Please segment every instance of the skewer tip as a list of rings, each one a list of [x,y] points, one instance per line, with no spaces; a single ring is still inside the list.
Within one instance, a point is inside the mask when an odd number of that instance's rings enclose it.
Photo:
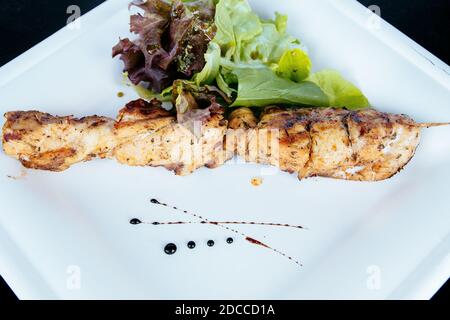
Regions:
[[[422,128],[428,128],[435,127],[446,126],[450,125],[450,122],[443,122],[439,123],[439,122],[437,123],[416,123],[416,126]]]

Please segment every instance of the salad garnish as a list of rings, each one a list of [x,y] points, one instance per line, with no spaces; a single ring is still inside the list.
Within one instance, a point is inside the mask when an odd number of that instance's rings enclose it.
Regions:
[[[303,44],[287,32],[288,16],[276,12],[273,19],[262,19],[254,12],[246,0],[208,0],[182,1],[148,0],[146,1],[133,1],[130,6],[136,6],[144,10],[144,14],[131,15],[131,31],[139,35],[136,40],[123,39],[114,47],[113,56],[120,55],[125,65],[124,69],[133,85],[137,86],[141,97],[149,98],[156,97],[165,98],[171,96],[178,112],[182,113],[191,108],[186,108],[186,101],[195,101],[197,95],[209,99],[214,98],[205,108],[213,102],[228,107],[262,107],[274,104],[302,107],[333,107],[354,109],[370,107],[369,101],[355,85],[345,79],[336,70],[325,70],[313,72],[313,64]]]

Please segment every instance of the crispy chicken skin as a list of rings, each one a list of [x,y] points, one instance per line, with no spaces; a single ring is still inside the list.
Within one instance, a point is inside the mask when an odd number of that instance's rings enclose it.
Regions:
[[[89,160],[95,157],[105,158],[109,157],[114,146],[114,139],[112,139],[113,120],[105,117],[92,116],[78,119],[71,116],[61,117],[56,117],[49,114],[36,111],[30,111],[26,112],[19,111],[5,113],[6,122],[3,128],[3,148],[6,154],[16,157],[27,168],[57,171],[65,170],[75,163]]]
[[[330,108],[322,109],[289,109],[272,106],[265,108],[258,119],[249,108],[238,108],[231,113],[227,121],[224,117],[224,109],[217,105],[199,111],[195,126],[177,121],[176,116],[162,108],[160,102],[138,100],[128,103],[119,113],[116,120],[95,116],[78,119],[73,117],[56,117],[36,111],[20,112],[9,112],[5,114],[6,122],[3,128],[3,148],[6,153],[20,160],[25,167],[44,170],[61,171],[78,162],[90,160],[95,157],[116,159],[121,163],[134,166],[161,166],[173,171],[178,175],[186,175],[203,166],[213,168],[221,165],[236,154],[251,162],[274,165],[285,171],[297,174],[300,179],[317,176],[351,180],[372,181],[384,180],[399,172],[412,158],[419,143],[420,128],[429,125],[419,125],[405,115],[396,115],[379,112],[373,109],[354,111]]]
[[[248,161],[278,166],[281,170],[293,173],[297,173],[300,179],[315,176],[329,177],[348,180],[377,181],[389,178],[401,170],[413,156],[419,143],[420,135],[420,126],[406,116],[387,114],[371,109],[356,111],[329,108],[325,109],[293,109],[289,110],[275,107],[268,107],[263,113],[261,119],[256,128],[248,130],[246,148],[239,148],[238,153]],[[240,125],[238,119],[230,119],[230,123],[237,127]]]

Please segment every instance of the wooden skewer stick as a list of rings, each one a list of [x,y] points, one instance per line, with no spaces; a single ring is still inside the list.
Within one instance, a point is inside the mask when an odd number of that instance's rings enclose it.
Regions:
[[[429,128],[434,127],[445,126],[450,125],[450,122],[445,123],[445,122],[443,123],[416,123],[416,126],[422,128]]]

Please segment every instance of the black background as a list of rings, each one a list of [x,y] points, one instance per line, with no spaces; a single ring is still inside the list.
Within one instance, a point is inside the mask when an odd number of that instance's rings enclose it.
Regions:
[[[66,10],[68,6],[74,4],[80,6],[82,15],[104,1],[98,0],[14,0],[0,0],[0,66],[6,63],[46,38],[65,25],[68,17]],[[449,32],[450,0],[357,0],[366,6],[377,5],[381,8],[381,14],[384,19],[393,25],[448,64],[450,60]],[[14,300],[15,296],[0,276],[0,301]],[[436,300],[449,301],[450,295],[450,281],[434,296]]]

